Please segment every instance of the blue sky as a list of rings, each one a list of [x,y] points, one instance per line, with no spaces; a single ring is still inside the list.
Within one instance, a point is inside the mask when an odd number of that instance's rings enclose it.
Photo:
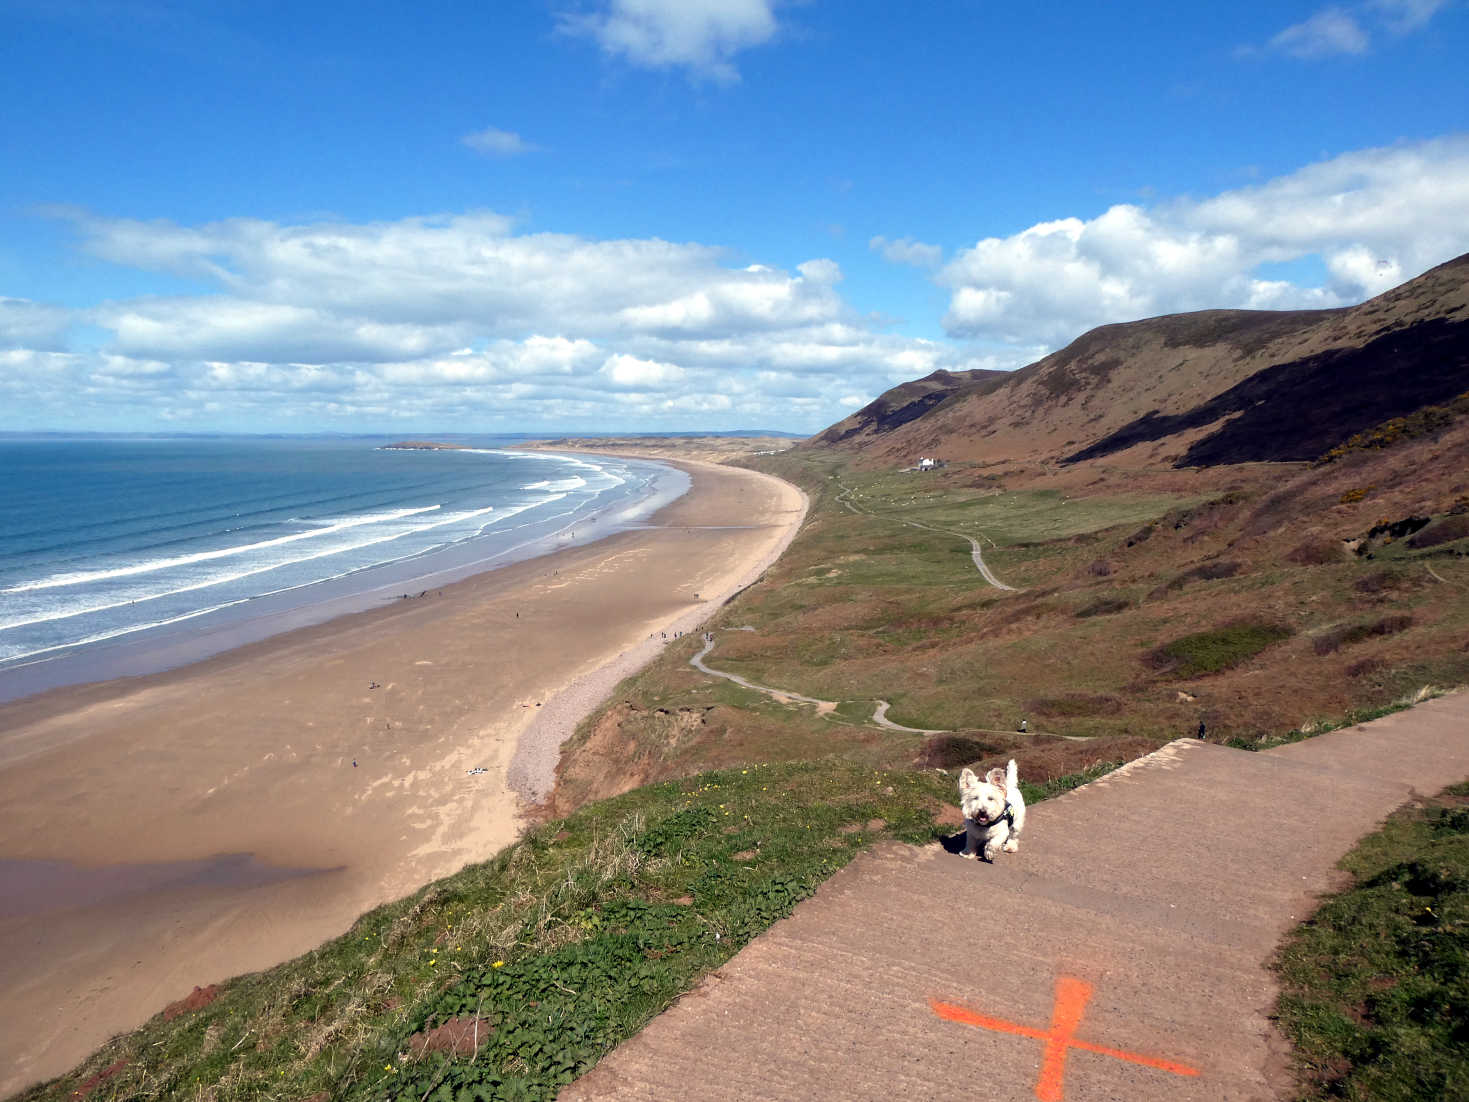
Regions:
[[[896,383],[941,368],[1020,367],[1099,324],[1208,307],[1294,308],[1354,304],[1469,249],[1469,9],[1467,0],[1003,5],[985,0],[537,0],[432,4],[241,0],[0,0],[0,430],[487,432],[766,428],[815,432]]]

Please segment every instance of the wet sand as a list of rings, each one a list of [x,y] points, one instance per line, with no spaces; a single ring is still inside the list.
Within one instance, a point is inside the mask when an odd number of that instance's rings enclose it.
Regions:
[[[134,1026],[198,986],[288,959],[345,930],[361,912],[497,852],[519,835],[523,802],[548,790],[560,742],[614,686],[658,652],[661,632],[693,630],[723,599],[758,576],[787,544],[806,509],[803,495],[783,482],[737,469],[686,463],[694,488],[641,529],[478,576],[409,600],[279,636],[161,675],[62,689],[0,706],[0,922],[0,1095],[66,1070],[113,1033]]]

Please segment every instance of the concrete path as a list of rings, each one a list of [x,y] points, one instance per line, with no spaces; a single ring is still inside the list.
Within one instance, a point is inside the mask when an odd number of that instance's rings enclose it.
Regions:
[[[1432,794],[1469,776],[1469,693],[1460,693],[1366,725],[1256,754],[1181,739],[1080,790],[1032,807],[1020,851],[990,865],[962,860],[940,848],[881,847],[855,861],[798,908],[561,1096],[564,1100],[924,1100],[1248,1100],[1284,1097],[1288,1050],[1268,1020],[1277,991],[1267,964],[1281,937],[1312,911],[1314,898],[1340,885],[1336,860],[1415,793]]]

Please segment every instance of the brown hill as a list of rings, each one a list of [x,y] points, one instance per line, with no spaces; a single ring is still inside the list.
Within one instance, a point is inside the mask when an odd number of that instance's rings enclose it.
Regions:
[[[897,387],[803,445],[849,451],[863,465],[906,463],[921,455],[982,462],[1039,460],[1077,462],[1104,457],[1125,465],[1211,466],[1238,462],[1313,459],[1354,434],[1469,390],[1469,258],[1468,253],[1356,307],[1317,311],[1203,311],[1098,327],[1070,345],[1017,372],[941,372]]]

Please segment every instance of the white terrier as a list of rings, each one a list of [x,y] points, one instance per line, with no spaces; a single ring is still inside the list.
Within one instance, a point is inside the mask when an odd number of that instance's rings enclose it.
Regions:
[[[984,859],[992,862],[999,851],[1016,852],[1025,819],[1025,803],[1018,784],[1017,766],[1012,758],[1004,772],[997,767],[990,770],[982,781],[969,767],[962,770],[959,780],[960,802],[965,819],[966,841],[962,856],[973,860],[981,848]]]

